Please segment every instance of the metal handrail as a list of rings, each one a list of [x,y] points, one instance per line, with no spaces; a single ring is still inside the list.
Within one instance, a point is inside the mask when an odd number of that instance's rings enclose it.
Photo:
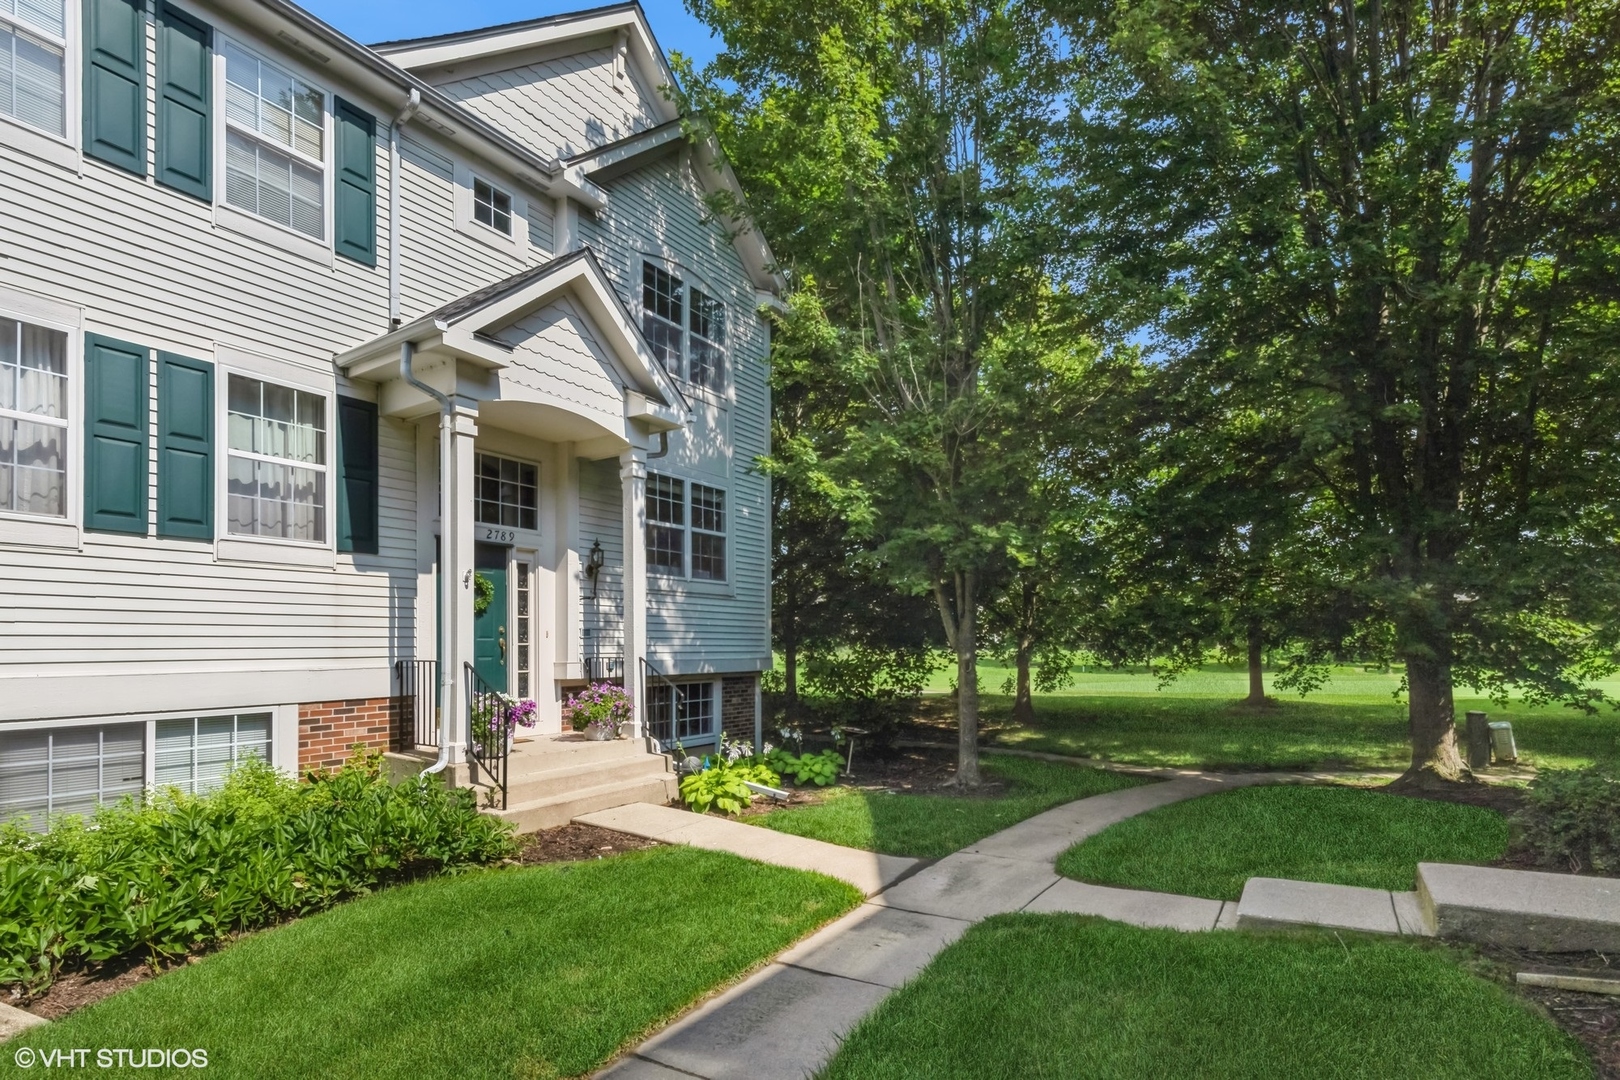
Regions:
[[[411,698],[410,710],[411,716],[400,733],[401,743],[410,738],[413,742],[400,746],[402,750],[410,750],[417,746],[439,747],[439,727],[437,713],[437,661],[419,660],[397,660],[394,666],[399,699]]]
[[[658,740],[661,746],[671,743],[674,739],[676,715],[679,707],[679,688],[655,665],[643,655],[640,659],[643,688],[643,712],[648,718],[648,735]],[[655,724],[652,718],[652,705],[651,694],[653,677],[657,679],[670,689],[670,712],[667,722]],[[665,728],[661,734],[659,728]]]
[[[493,688],[478,675],[471,663],[464,663],[467,704],[468,735],[467,754],[472,767],[472,780],[476,782],[479,768],[489,775],[491,784],[499,793],[499,809],[506,810],[510,736],[512,729],[512,719],[508,711],[505,695]]]
[[[585,679],[592,682],[619,682],[622,686],[625,675],[625,660],[623,656],[614,656],[600,655],[582,657],[582,674]]]

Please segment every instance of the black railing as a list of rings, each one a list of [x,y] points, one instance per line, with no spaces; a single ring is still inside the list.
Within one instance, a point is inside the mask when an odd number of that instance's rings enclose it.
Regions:
[[[472,664],[466,663],[464,667],[467,700],[468,740],[467,750],[472,771],[472,781],[478,782],[479,769],[488,775],[491,786],[499,793],[499,809],[506,810],[509,744],[512,725],[505,696],[485,682],[476,672]],[[493,806],[495,800],[493,794],[490,801]]]
[[[439,747],[437,662],[433,660],[400,660],[395,663],[395,678],[402,709],[401,749],[409,750],[416,746]]]
[[[625,673],[625,662],[623,656],[587,656],[582,659],[582,677],[591,682],[617,682],[623,685]]]
[[[658,740],[661,746],[669,746],[675,738],[675,721],[679,706],[679,691],[676,685],[646,658],[640,659],[642,680],[643,710],[647,725],[646,734]]]

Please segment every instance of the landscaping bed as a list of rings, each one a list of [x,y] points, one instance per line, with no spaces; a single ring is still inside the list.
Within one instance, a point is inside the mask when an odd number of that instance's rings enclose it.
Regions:
[[[972,1080],[1040,1076],[1132,1077],[1153,1076],[1246,1077],[1410,1076],[1471,1078],[1590,1078],[1591,1066],[1577,1042],[1500,985],[1470,973],[1446,947],[1347,935],[1256,935],[1148,930],[1076,915],[1007,915],[981,922],[853,1030],[823,1080],[908,1080],[913,1077]]]
[[[1397,891],[1412,890],[1418,861],[1489,864],[1503,857],[1509,838],[1508,822],[1499,812],[1483,807],[1416,799],[1356,787],[1275,785],[1219,793],[1160,808],[1118,823],[1072,848],[1057,860],[1058,873],[1083,881],[1223,900],[1238,900],[1249,877],[1283,878]]]
[[[748,822],[784,832],[880,853],[926,858],[943,857],[982,838],[1050,808],[1074,800],[1151,782],[1143,778],[1063,763],[1002,756],[980,761],[986,783],[980,792],[968,796],[933,780],[948,775],[926,766],[919,772],[914,765],[931,759],[927,752],[913,751],[904,757],[914,763],[913,770],[887,774],[892,779],[909,776],[908,786],[890,786],[881,783],[841,786],[812,794],[800,804],[747,817]]]
[[[829,878],[755,863],[722,853],[665,846],[603,859],[473,873],[394,887],[276,929],[247,936],[230,947],[20,1037],[13,1047],[203,1047],[209,1051],[209,1075],[261,1078],[557,1078],[588,1073],[630,1042],[859,902],[855,889]]]

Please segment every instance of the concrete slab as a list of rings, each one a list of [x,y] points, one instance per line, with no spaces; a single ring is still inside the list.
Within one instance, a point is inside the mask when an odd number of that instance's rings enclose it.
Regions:
[[[635,804],[580,816],[577,821],[670,843],[723,851],[766,863],[826,874],[848,882],[868,896],[883,890],[912,869],[919,860],[862,851],[713,816],[695,814],[670,807]]]
[[[606,1069],[596,1074],[599,1080],[691,1080],[691,1074],[678,1071],[642,1058],[631,1056],[622,1059]]]
[[[1207,931],[1215,928],[1222,909],[1221,901],[1146,891],[1114,888],[1088,884],[1063,878],[1033,900],[1024,910],[1039,913],[1066,912],[1098,916],[1140,927],[1161,927],[1187,931]]]
[[[1396,892],[1391,894],[1399,932],[1405,936],[1433,937],[1436,933],[1424,916],[1416,892]]]
[[[1062,805],[1025,820],[964,848],[967,852],[1050,864],[1069,847],[1123,820],[1162,806],[1222,790],[1220,782],[1194,778],[1176,780],[1120,790]]]
[[[44,1018],[4,1003],[0,1003],[0,1042],[4,1042],[28,1030],[49,1023]]]
[[[1309,927],[1326,927],[1378,933],[1396,934],[1400,933],[1390,892],[1383,890],[1266,878],[1251,878],[1246,884],[1238,907],[1238,927],[1244,929],[1267,929]]]
[[[1606,977],[1580,972],[1563,973],[1555,972],[1518,972],[1514,980],[1520,984],[1620,997],[1620,978]]]
[[[1417,896],[1425,918],[1440,936],[1542,951],[1620,951],[1620,880],[1449,864],[1419,863]]]
[[[906,879],[873,899],[876,904],[951,918],[974,921],[996,914],[1019,910],[1060,879],[1048,865],[963,852],[958,852]]]
[[[778,964],[774,964],[647,1041],[637,1051],[638,1056],[707,1080],[804,1080],[832,1058],[843,1036],[891,991],[886,987]]]
[[[964,921],[866,904],[777,957],[780,963],[897,989],[927,965],[937,953],[960,937],[971,925]]]
[[[1220,930],[1234,930],[1238,928],[1238,903],[1233,901],[1222,902],[1221,912],[1217,918],[1215,929]]]

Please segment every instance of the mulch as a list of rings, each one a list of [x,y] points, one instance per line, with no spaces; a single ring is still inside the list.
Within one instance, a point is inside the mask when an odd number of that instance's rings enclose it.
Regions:
[[[1593,1060],[1599,1080],[1620,1080],[1620,997],[1514,984],[1514,991],[1543,1009],[1557,1025],[1581,1042]],[[1480,952],[1512,975],[1524,971],[1600,974],[1620,978],[1620,957],[1593,952],[1548,954],[1504,947],[1478,946]]]
[[[517,860],[522,866],[600,858],[659,846],[658,842],[590,825],[572,823],[518,837],[522,847]]]

